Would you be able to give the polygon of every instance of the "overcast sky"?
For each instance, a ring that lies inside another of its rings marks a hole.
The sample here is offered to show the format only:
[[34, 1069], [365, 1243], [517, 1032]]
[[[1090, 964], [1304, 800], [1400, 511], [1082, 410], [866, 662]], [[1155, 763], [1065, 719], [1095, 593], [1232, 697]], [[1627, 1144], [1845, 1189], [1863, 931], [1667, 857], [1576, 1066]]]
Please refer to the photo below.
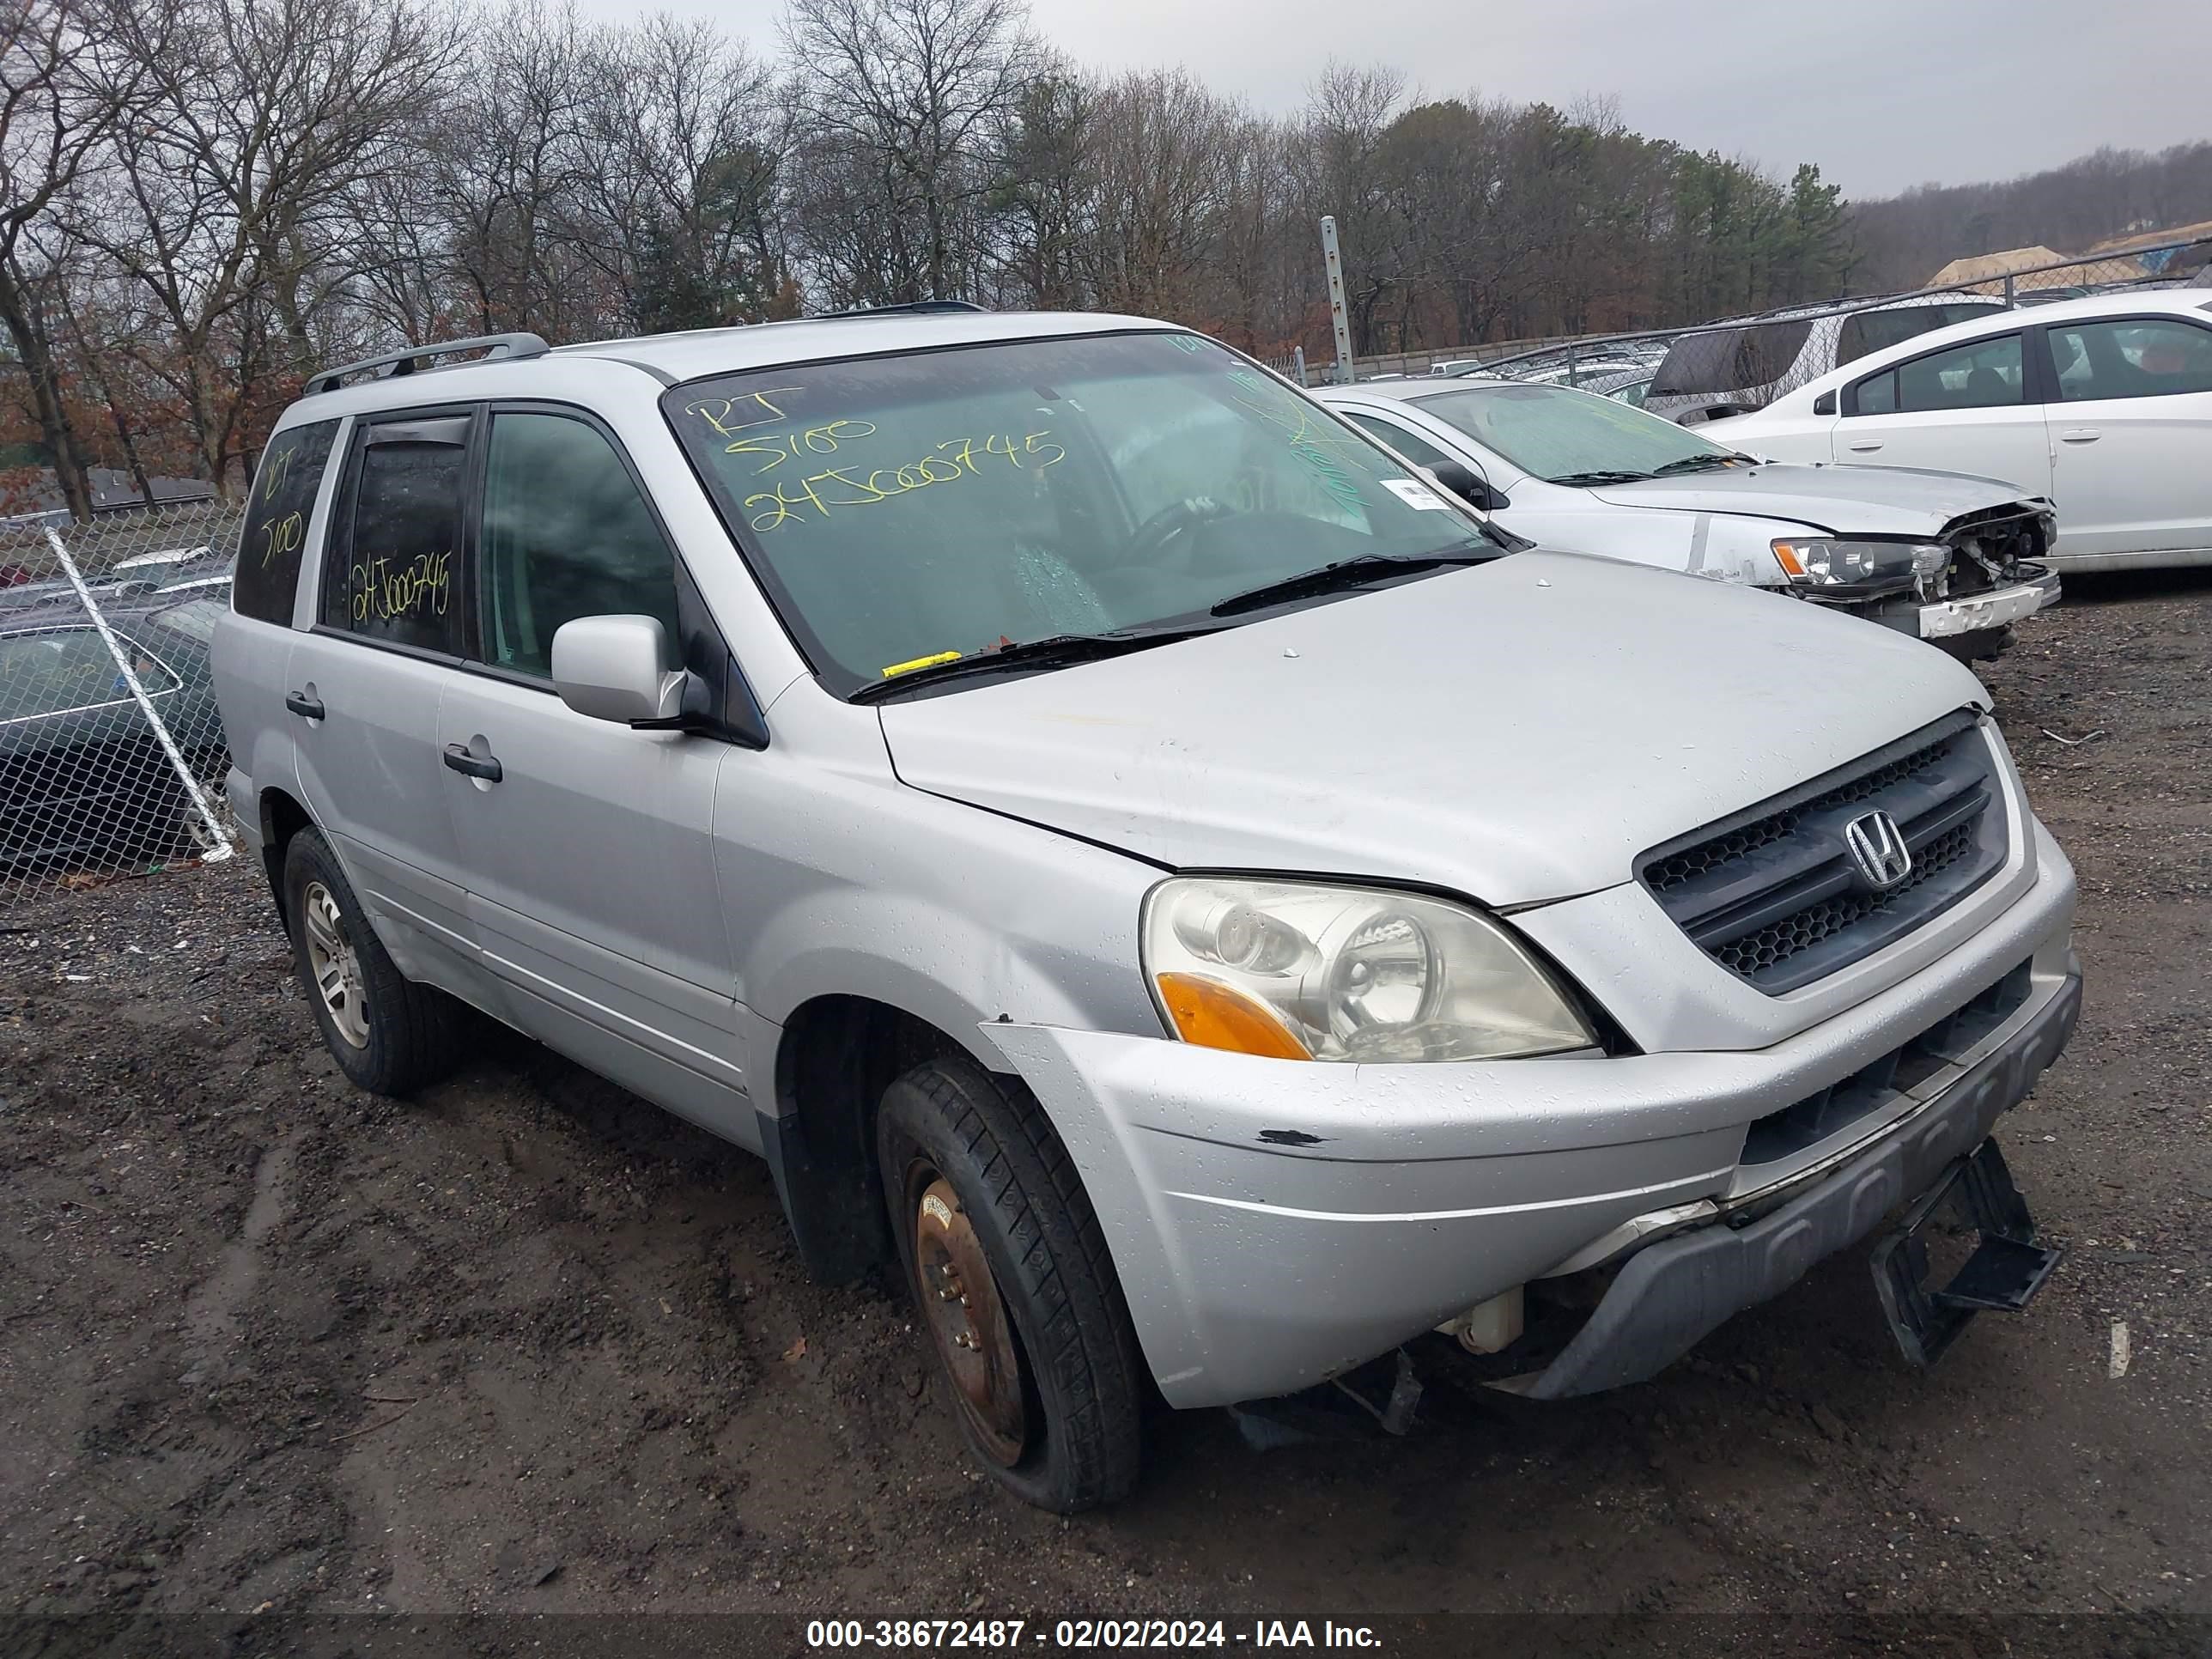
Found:
[[[2212, 53], [2212, 0], [1860, 0], [1771, 5], [1672, 0], [1031, 0], [1041, 32], [1080, 63], [1109, 68], [1186, 65], [1212, 86], [1277, 112], [1291, 108], [1328, 56], [1399, 66], [1432, 96], [1467, 92], [1566, 105], [1591, 94], [1616, 99], [1623, 119], [1644, 134], [1759, 161], [1778, 172], [1811, 160], [1851, 196], [1886, 195], [1916, 184], [2008, 178], [2057, 164], [2101, 145], [2153, 149], [2212, 136], [2212, 100], [2203, 80]], [[679, 14], [709, 16], [763, 50], [774, 46], [780, 0], [662, 0]], [[610, 21], [632, 21], [657, 0], [580, 0], [587, 12]]]

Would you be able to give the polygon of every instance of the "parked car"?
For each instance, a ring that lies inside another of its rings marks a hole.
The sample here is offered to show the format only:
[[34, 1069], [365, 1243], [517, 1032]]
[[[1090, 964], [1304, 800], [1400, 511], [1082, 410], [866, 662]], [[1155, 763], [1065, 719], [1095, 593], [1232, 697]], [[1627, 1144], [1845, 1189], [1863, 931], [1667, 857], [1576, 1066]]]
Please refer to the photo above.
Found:
[[235, 556], [209, 556], [191, 563], [181, 565], [165, 574], [153, 591], [159, 595], [191, 594], [218, 598], [229, 588], [234, 579]]
[[1640, 409], [1646, 401], [1656, 371], [1650, 366], [1607, 368], [1591, 374], [1579, 374], [1566, 383], [1575, 388], [1604, 396]]
[[1386, 388], [1327, 387], [1315, 395], [1517, 533], [1544, 544], [1784, 592], [1882, 623], [1972, 660], [2000, 653], [2014, 623], [2057, 600], [2059, 579], [2037, 562], [2052, 536], [2050, 504], [1983, 479], [1892, 469], [1849, 472], [1760, 462], [1691, 430], [1582, 390], [1522, 382], [1410, 382]]
[[1676, 336], [1657, 370], [1643, 407], [1686, 425], [1733, 416], [1765, 406], [1779, 397], [1867, 354], [1946, 325], [2007, 311], [2002, 300], [1939, 290], [1882, 301], [1790, 308]]
[[[197, 844], [198, 819], [185, 787], [132, 694], [107, 644], [83, 613], [50, 605], [0, 604], [0, 862], [12, 868], [133, 859], [190, 850]], [[105, 613], [148, 697], [167, 725], [198, 777], [221, 777], [228, 764], [209, 675], [208, 645], [222, 606], [210, 600], [165, 599], [111, 605]]]
[[[268, 871], [324, 1040], [356, 1085], [404, 1095], [467, 1052], [456, 1004], [471, 1004], [769, 1160], [802, 1259], [833, 1280], [894, 1268], [905, 1279], [969, 1446], [991, 1475], [1031, 1501], [1069, 1510], [1130, 1490], [1152, 1392], [1183, 1408], [1261, 1399], [1394, 1369], [1401, 1344], [1456, 1346], [1480, 1375], [1542, 1399], [1634, 1382], [1913, 1200], [1972, 1199], [2015, 1304], [2050, 1267], [1987, 1135], [2063, 1046], [2079, 1009], [2070, 866], [2032, 813], [1978, 682], [1942, 655], [1815, 606], [1619, 562], [1532, 550], [1449, 498], [1326, 407], [1217, 342], [1148, 319], [933, 307], [549, 349], [534, 337], [416, 347], [313, 377], [265, 451], [214, 665], [234, 756], [228, 796]], [[1955, 1328], [1908, 1230], [1877, 1250], [1899, 1341], [1926, 1356]]]
[[117, 560], [112, 568], [116, 572], [137, 571], [150, 578], [159, 576], [168, 568], [196, 564], [215, 556], [208, 544], [155, 550]]
[[2048, 562], [2064, 570], [2212, 563], [2212, 294], [2202, 288], [2108, 295], [1975, 319], [1874, 354], [1797, 389], [1759, 413], [1714, 429], [1716, 440], [1792, 461], [1954, 470], [2007, 480], [2014, 489], [2056, 501], [2060, 530]]

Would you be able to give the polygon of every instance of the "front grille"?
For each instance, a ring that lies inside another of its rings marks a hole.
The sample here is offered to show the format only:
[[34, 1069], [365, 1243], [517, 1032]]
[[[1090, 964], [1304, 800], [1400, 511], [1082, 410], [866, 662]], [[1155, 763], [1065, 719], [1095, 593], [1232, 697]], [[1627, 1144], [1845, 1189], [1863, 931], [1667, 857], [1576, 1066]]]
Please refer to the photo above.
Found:
[[[1966, 896], [2002, 865], [2009, 826], [1994, 757], [1972, 713], [1962, 712], [1808, 784], [1644, 855], [1637, 863], [1639, 878], [1674, 921], [1717, 963], [1771, 995], [1814, 981], [1893, 942]], [[1894, 887], [1878, 890], [1860, 876], [1846, 851], [1843, 832], [1853, 820], [1878, 810], [1893, 817], [1912, 856], [1911, 872]]]
[[1751, 1124], [1740, 1161], [1747, 1166], [1776, 1164], [1814, 1146], [1900, 1098], [1937, 1072], [1954, 1063], [2025, 1006], [2032, 990], [2032, 963], [2021, 962], [1999, 982], [1910, 1041], [1832, 1085]]

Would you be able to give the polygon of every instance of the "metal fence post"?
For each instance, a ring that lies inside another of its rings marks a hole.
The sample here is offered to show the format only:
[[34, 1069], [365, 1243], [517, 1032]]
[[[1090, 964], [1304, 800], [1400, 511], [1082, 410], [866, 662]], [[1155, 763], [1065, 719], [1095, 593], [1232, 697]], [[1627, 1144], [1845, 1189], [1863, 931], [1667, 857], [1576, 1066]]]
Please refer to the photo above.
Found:
[[1358, 379], [1354, 365], [1336, 222], [1333, 216], [1324, 216], [1320, 222], [1337, 362], [1334, 380], [1338, 384], [1351, 384]]
[[204, 790], [144, 688], [119, 640], [113, 633], [59, 534], [49, 525], [44, 531], [53, 554], [76, 595], [114, 661], [120, 676], [185, 789], [206, 832], [210, 844], [202, 855], [202, 862], [220, 862], [231, 857], [234, 850]]
[[1296, 379], [1302, 388], [1310, 386], [1303, 344], [1294, 346], [1293, 356]]

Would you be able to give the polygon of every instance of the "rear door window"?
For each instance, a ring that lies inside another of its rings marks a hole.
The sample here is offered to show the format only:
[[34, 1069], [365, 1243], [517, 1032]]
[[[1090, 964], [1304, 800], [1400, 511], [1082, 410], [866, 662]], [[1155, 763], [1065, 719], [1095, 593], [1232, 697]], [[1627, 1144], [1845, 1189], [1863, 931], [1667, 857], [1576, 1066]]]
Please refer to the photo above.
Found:
[[2027, 401], [2021, 335], [2012, 334], [1967, 343], [1913, 360], [1854, 385], [1851, 413], [1860, 416], [1951, 410], [2019, 405]]
[[388, 421], [364, 428], [356, 441], [353, 477], [338, 534], [331, 537], [321, 606], [323, 624], [379, 642], [449, 655], [459, 654], [462, 618], [461, 545], [464, 494], [471, 420], [463, 416]]
[[232, 603], [238, 614], [283, 626], [290, 625], [301, 568], [315, 501], [338, 423], [333, 419], [289, 428], [277, 434], [267, 447], [252, 483], [234, 573]]
[[1838, 367], [1879, 349], [1904, 342], [1936, 329], [1981, 316], [2002, 307], [1968, 302], [1916, 306], [1859, 313], [1845, 317], [1839, 330], [1837, 360]]

